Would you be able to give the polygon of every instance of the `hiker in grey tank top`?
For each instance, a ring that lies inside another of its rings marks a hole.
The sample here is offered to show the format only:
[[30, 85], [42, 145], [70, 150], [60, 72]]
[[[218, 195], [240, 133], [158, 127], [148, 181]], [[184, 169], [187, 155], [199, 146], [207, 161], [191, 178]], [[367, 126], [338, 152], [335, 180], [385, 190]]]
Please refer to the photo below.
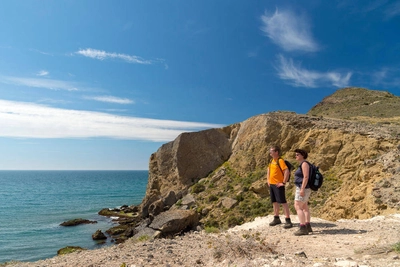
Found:
[[295, 198], [295, 204], [294, 204], [298, 217], [300, 224], [300, 229], [294, 233], [297, 236], [304, 235], [308, 235], [312, 230], [310, 223], [311, 214], [310, 213], [308, 203], [311, 192], [311, 189], [307, 186], [309, 175], [310, 166], [306, 160], [309, 154], [305, 150], [299, 149], [295, 149], [295, 155], [296, 159], [299, 163], [299, 167], [294, 173], [296, 189]]

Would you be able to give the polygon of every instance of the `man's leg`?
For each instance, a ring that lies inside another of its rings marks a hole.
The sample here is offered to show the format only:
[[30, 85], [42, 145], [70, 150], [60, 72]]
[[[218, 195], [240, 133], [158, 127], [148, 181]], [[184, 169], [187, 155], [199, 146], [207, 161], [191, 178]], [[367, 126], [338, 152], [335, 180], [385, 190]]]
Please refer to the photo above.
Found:
[[284, 203], [282, 204], [285, 215], [285, 223], [284, 228], [287, 229], [292, 228], [293, 226], [293, 225], [291, 221], [290, 214], [290, 210], [288, 204], [289, 203]]
[[284, 212], [286, 218], [290, 218], [290, 210], [288, 204], [289, 203], [284, 203], [282, 204]]
[[273, 202], [273, 204], [274, 216], [278, 216], [279, 218], [279, 203], [275, 202]]

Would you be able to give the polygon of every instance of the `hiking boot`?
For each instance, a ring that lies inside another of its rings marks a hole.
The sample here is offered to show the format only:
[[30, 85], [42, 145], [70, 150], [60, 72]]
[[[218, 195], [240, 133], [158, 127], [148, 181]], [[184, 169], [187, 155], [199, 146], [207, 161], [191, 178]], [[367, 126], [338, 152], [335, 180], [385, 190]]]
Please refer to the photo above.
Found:
[[278, 218], [274, 217], [274, 220], [270, 223], [269, 224], [270, 226], [274, 226], [282, 223], [279, 217]]
[[293, 227], [293, 225], [291, 221], [292, 220], [286, 220], [284, 226], [283, 227], [284, 229], [288, 229]]
[[308, 233], [312, 233], [313, 231], [311, 227], [311, 225], [309, 222], [307, 225], [306, 223], [306, 228], [308, 232]]
[[308, 232], [306, 226], [304, 225], [305, 226], [300, 226], [299, 230], [297, 230], [294, 234], [295, 236], [308, 235]]

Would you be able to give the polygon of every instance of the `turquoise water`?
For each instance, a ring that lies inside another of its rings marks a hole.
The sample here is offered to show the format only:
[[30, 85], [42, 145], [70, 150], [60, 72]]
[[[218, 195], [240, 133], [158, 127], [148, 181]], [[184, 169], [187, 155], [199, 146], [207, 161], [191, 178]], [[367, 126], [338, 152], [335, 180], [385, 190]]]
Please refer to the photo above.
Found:
[[[103, 208], [112, 208], [124, 205], [140, 204], [145, 194], [148, 176], [148, 171], [0, 171], [0, 263], [13, 260], [22, 261], [34, 261], [55, 256], [58, 249], [68, 246], [80, 246], [85, 248], [92, 249], [102, 246], [92, 240], [91, 235], [98, 229], [105, 231], [114, 225], [109, 218], [100, 216], [96, 213]], [[58, 225], [63, 222], [74, 218], [81, 218], [98, 221], [97, 224], [80, 225], [73, 227], [63, 227]], [[109, 241], [104, 245], [111, 245]]]

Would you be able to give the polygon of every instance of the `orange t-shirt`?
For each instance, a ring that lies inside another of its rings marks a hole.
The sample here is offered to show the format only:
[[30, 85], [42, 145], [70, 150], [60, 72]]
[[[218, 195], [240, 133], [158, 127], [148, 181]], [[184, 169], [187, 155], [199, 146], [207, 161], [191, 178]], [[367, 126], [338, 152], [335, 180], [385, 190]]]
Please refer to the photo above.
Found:
[[[269, 183], [271, 184], [275, 184], [282, 183], [284, 179], [284, 175], [283, 174], [285, 170], [286, 168], [287, 170], [287, 166], [285, 163], [283, 159], [280, 158], [278, 159], [281, 169], [279, 168], [278, 163], [278, 162], [273, 159], [269, 165]], [[282, 168], [282, 172], [281, 170]]]

